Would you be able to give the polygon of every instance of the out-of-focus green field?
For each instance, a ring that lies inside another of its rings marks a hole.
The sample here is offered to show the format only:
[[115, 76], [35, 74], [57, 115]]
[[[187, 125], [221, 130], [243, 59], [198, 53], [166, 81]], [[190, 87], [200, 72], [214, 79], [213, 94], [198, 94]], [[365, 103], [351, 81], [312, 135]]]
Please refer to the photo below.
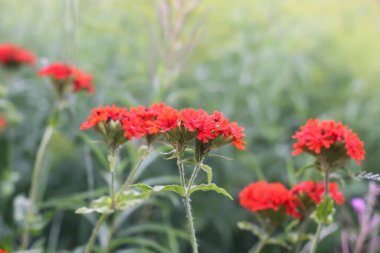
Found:
[[[91, 218], [73, 214], [76, 207], [88, 204], [86, 200], [68, 197], [91, 190], [92, 180], [96, 189], [107, 189], [105, 164], [106, 148], [92, 141], [98, 137], [90, 132], [80, 132], [79, 127], [94, 106], [115, 103], [122, 106], [132, 106], [162, 101], [178, 108], [188, 107], [203, 108], [208, 111], [219, 110], [245, 128], [247, 147], [246, 151], [236, 151], [232, 146], [218, 151], [234, 160], [215, 159], [209, 161], [214, 170], [215, 181], [234, 196], [234, 202], [214, 193], [196, 194], [192, 202], [201, 252], [214, 253], [245, 253], [255, 242], [255, 237], [238, 229], [236, 223], [241, 220], [250, 219], [249, 214], [238, 205], [237, 194], [244, 186], [265, 176], [268, 180], [290, 183], [288, 175], [306, 161], [291, 157], [292, 133], [310, 117], [339, 120], [350, 126], [365, 143], [366, 159], [361, 168], [352, 162], [352, 172], [362, 170], [380, 172], [379, 156], [380, 152], [380, 39], [380, 2], [373, 0], [352, 1], [334, 0], [254, 0], [216, 0], [200, 1], [199, 6], [189, 13], [180, 33], [175, 39], [166, 37], [159, 20], [164, 0], [76, 0], [74, 27], [70, 17], [67, 1], [37, 0], [0, 0], [0, 42], [12, 42], [28, 48], [39, 56], [39, 67], [51, 62], [68, 60], [93, 75], [96, 91], [93, 97], [83, 93], [71, 98], [70, 109], [64, 113], [60, 126], [51, 143], [45, 164], [45, 171], [51, 171], [40, 183], [47, 189], [41, 199], [44, 218], [48, 222], [42, 232], [40, 241], [49, 252], [74, 249], [86, 243], [93, 226]], [[14, 217], [18, 207], [14, 203], [16, 197], [27, 193], [36, 150], [53, 103], [53, 90], [47, 80], [36, 77], [36, 69], [25, 68], [10, 78], [0, 71], [0, 83], [8, 88], [7, 98], [13, 103], [16, 111], [0, 108], [11, 123], [0, 138], [0, 240], [8, 244], [13, 242], [18, 224]], [[125, 221], [121, 220], [117, 238], [141, 236], [174, 252], [191, 252], [188, 241], [180, 237], [176, 239], [161, 225], [156, 229], [131, 231], [130, 227], [159, 224], [186, 231], [186, 222], [181, 201], [174, 196], [158, 196], [152, 205], [145, 205]], [[161, 159], [158, 152], [146, 165], [138, 179], [153, 182], [175, 182], [177, 173], [174, 162]], [[366, 184], [348, 179], [343, 187], [347, 199], [364, 195]], [[341, 252], [339, 231], [321, 244], [318, 252]], [[121, 152], [126, 169], [135, 155], [130, 155], [135, 143], [131, 143]], [[176, 20], [178, 13], [174, 11], [167, 21]], [[281, 252], [277, 247], [270, 252]], [[125, 175], [121, 167], [119, 173]]]

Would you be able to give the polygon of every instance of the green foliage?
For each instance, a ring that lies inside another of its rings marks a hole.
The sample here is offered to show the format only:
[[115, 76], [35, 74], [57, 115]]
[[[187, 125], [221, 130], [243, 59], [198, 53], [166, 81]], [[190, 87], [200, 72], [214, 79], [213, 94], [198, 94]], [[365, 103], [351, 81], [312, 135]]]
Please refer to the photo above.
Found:
[[211, 184], [207, 184], [195, 185], [191, 187], [190, 191], [190, 195], [198, 191], [213, 191], [223, 195], [227, 197], [231, 200], [233, 200], [232, 196], [224, 189], [217, 186], [216, 184], [212, 183]]
[[324, 225], [328, 225], [332, 223], [334, 221], [333, 216], [335, 212], [334, 203], [333, 199], [329, 196], [325, 196], [322, 200], [317, 206], [311, 217], [318, 223]]
[[[213, 182], [223, 187], [234, 197], [248, 183], [264, 177], [271, 181], [287, 181], [286, 169], [308, 163], [302, 157], [287, 161], [291, 151], [291, 136], [297, 127], [311, 117], [332, 118], [342, 121], [354, 129], [365, 143], [367, 158], [362, 167], [379, 174], [378, 162], [380, 129], [374, 126], [380, 112], [378, 80], [380, 45], [379, 21], [380, 13], [378, 1], [304, 0], [279, 1], [221, 0], [202, 1], [198, 9], [190, 15], [189, 25], [180, 35], [182, 40], [198, 41], [190, 53], [178, 55], [186, 61], [179, 73], [170, 76], [171, 83], [165, 88], [157, 86], [157, 76], [165, 76], [169, 71], [164, 68], [163, 51], [171, 47], [164, 43], [164, 32], [159, 26], [156, 3], [165, 1], [94, 1], [90, 0], [76, 1], [76, 30], [75, 43], [70, 46], [71, 39], [66, 30], [67, 12], [64, 1], [10, 1], [0, 0], [0, 42], [13, 42], [33, 50], [41, 60], [37, 67], [45, 63], [64, 60], [68, 47], [75, 47], [74, 63], [93, 75], [96, 91], [94, 95], [79, 94], [70, 99], [70, 107], [60, 118], [59, 138], [53, 140], [49, 148], [48, 158], [44, 163], [44, 171], [51, 171], [40, 183], [46, 182], [46, 190], [39, 207], [54, 211], [54, 223], [48, 222], [41, 235], [44, 245], [50, 245], [48, 251], [70, 250], [85, 243], [92, 229], [91, 224], [82, 216], [70, 214], [79, 206], [90, 206], [92, 200], [104, 195], [108, 188], [106, 147], [92, 132], [80, 133], [79, 127], [93, 107], [112, 103], [128, 106], [163, 101], [178, 108], [187, 106], [201, 107], [208, 111], [219, 110], [245, 127], [247, 151], [237, 153], [231, 146], [217, 152], [231, 158], [235, 161], [216, 159], [210, 155], [207, 162], [213, 169]], [[7, 100], [0, 99], [0, 111], [11, 124], [0, 136], [0, 241], [14, 242], [16, 224], [13, 218], [14, 198], [27, 192], [36, 151], [52, 108], [54, 94], [49, 81], [36, 77], [34, 68], [26, 68], [11, 77], [0, 71], [0, 92]], [[212, 253], [246, 252], [252, 244], [252, 236], [246, 236], [236, 228], [236, 223], [250, 215], [235, 203], [223, 198], [214, 198], [207, 194], [194, 194], [193, 199], [195, 216], [199, 239], [203, 252]], [[149, 157], [137, 174], [138, 180], [151, 185], [178, 184], [173, 178], [177, 171], [171, 161], [161, 161], [156, 153]], [[176, 217], [182, 217], [180, 202], [170, 196], [159, 206], [144, 206], [139, 217], [131, 215], [132, 222], [162, 223], [161, 211], [170, 206], [175, 210], [167, 215], [167, 226], [186, 227]], [[117, 172], [119, 186], [136, 159], [131, 152], [139, 143], [131, 143], [121, 151], [122, 164]], [[366, 190], [365, 183], [354, 181], [345, 186], [346, 199], [360, 195]], [[145, 245], [143, 250], [140, 241], [125, 252], [158, 252], [155, 247]], [[340, 246], [339, 239], [323, 242], [329, 250]], [[181, 239], [178, 252], [189, 252], [188, 242]], [[321, 178], [311, 170], [302, 170], [302, 177]], [[56, 240], [50, 230], [59, 228], [60, 240]], [[174, 51], [189, 45], [180, 40]], [[150, 233], [148, 238], [155, 238], [156, 242], [165, 240]], [[194, 27], [200, 27], [200, 36], [194, 36]], [[273, 248], [272, 253], [284, 252], [282, 249]], [[347, 170], [358, 171], [352, 163]], [[120, 227], [132, 225], [122, 220]], [[123, 218], [134, 208], [123, 211]], [[59, 220], [59, 211], [65, 215]], [[208, 173], [207, 182], [212, 182]]]

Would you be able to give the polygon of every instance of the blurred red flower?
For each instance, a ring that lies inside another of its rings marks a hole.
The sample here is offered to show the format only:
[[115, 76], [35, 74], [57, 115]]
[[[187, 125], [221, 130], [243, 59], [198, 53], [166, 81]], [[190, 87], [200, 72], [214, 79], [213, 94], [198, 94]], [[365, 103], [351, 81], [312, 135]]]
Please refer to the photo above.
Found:
[[3, 43], [5, 44], [0, 44], [0, 62], [3, 66], [11, 68], [13, 67], [17, 67], [23, 64], [28, 64], [33, 65], [36, 63], [36, 59], [34, 55], [34, 54], [27, 50], [19, 47], [13, 44], [7, 43]]
[[270, 210], [278, 211], [285, 210], [287, 214], [297, 217], [299, 216], [295, 209], [294, 198], [290, 191], [286, 187], [280, 183], [270, 183], [263, 181], [258, 181], [258, 182], [250, 184], [246, 187], [239, 193], [239, 197], [240, 205], [246, 209], [253, 212], [257, 212], [261, 211]]
[[3, 117], [0, 116], [0, 131], [4, 129], [6, 125], [7, 122], [6, 121]]
[[0, 248], [0, 253], [8, 253], [7, 250], [1, 249]]
[[[298, 196], [304, 193], [305, 194], [317, 205], [321, 202], [324, 194], [325, 187], [323, 182], [314, 182], [310, 180], [294, 185], [291, 191], [294, 195]], [[332, 198], [338, 205], [342, 205], [344, 203], [345, 199], [343, 193], [339, 192], [338, 188], [338, 184], [336, 182], [332, 182], [330, 183], [329, 184], [329, 192]]]
[[[340, 122], [336, 122], [332, 120], [319, 121], [319, 119], [309, 119], [305, 125], [300, 127], [300, 131], [296, 132], [293, 138], [298, 140], [293, 146], [293, 155], [297, 155], [305, 151], [313, 154], [318, 155], [328, 152], [329, 149], [338, 148], [343, 148], [348, 157], [350, 157], [355, 160], [359, 164], [365, 157], [364, 143], [361, 141], [355, 133], [345, 125]], [[335, 149], [335, 153], [339, 153], [337, 149]], [[339, 159], [343, 157], [335, 157]]]
[[90, 93], [94, 93], [94, 87], [92, 81], [92, 76], [75, 67], [76, 66], [70, 66], [63, 63], [52, 63], [45, 67], [40, 70], [37, 74], [42, 77], [46, 76], [50, 77], [53, 81], [58, 81], [72, 85], [72, 91], [77, 92], [82, 90], [86, 90]]

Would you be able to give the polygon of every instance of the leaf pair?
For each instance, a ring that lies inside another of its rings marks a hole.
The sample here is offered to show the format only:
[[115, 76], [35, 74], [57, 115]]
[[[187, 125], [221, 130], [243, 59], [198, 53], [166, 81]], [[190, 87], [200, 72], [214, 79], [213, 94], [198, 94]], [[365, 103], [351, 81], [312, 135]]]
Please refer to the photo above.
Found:
[[[115, 204], [116, 210], [124, 210], [142, 203], [149, 195], [149, 194], [130, 190], [123, 193], [117, 197], [116, 206]], [[82, 207], [76, 210], [75, 213], [80, 214], [86, 214], [94, 212], [104, 214], [110, 214], [115, 211], [112, 206], [112, 201], [111, 197], [107, 196], [103, 196], [95, 200], [91, 203], [90, 207]]]
[[189, 196], [195, 192], [200, 191], [213, 191], [221, 194], [231, 199], [232, 200], [233, 199], [231, 195], [224, 189], [219, 187], [216, 184], [212, 183], [208, 183], [210, 184], [206, 184], [196, 185], [192, 186], [187, 195], [185, 188], [179, 185], [175, 185], [157, 186], [152, 187], [148, 185], [144, 184], [137, 184], [133, 185], [133, 186], [141, 191], [146, 193], [157, 192], [172, 192], [176, 193], [182, 197]]

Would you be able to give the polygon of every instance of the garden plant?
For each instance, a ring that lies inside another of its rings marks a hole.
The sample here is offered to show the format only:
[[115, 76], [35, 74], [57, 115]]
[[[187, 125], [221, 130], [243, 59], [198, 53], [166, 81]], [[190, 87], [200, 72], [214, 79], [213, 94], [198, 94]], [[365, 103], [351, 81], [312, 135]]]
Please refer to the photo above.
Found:
[[52, 1], [34, 0], [30, 3], [0, 1], [0, 52], [0, 253], [68, 252], [145, 253], [328, 253], [380, 253], [380, 216], [378, 203], [380, 175], [378, 159], [380, 133], [376, 127], [379, 110], [377, 85], [380, 47], [369, 42], [379, 40], [380, 9], [376, 1], [345, 4], [341, 1], [236, 1], [162, 0], [154, 2], [75, 0]]

